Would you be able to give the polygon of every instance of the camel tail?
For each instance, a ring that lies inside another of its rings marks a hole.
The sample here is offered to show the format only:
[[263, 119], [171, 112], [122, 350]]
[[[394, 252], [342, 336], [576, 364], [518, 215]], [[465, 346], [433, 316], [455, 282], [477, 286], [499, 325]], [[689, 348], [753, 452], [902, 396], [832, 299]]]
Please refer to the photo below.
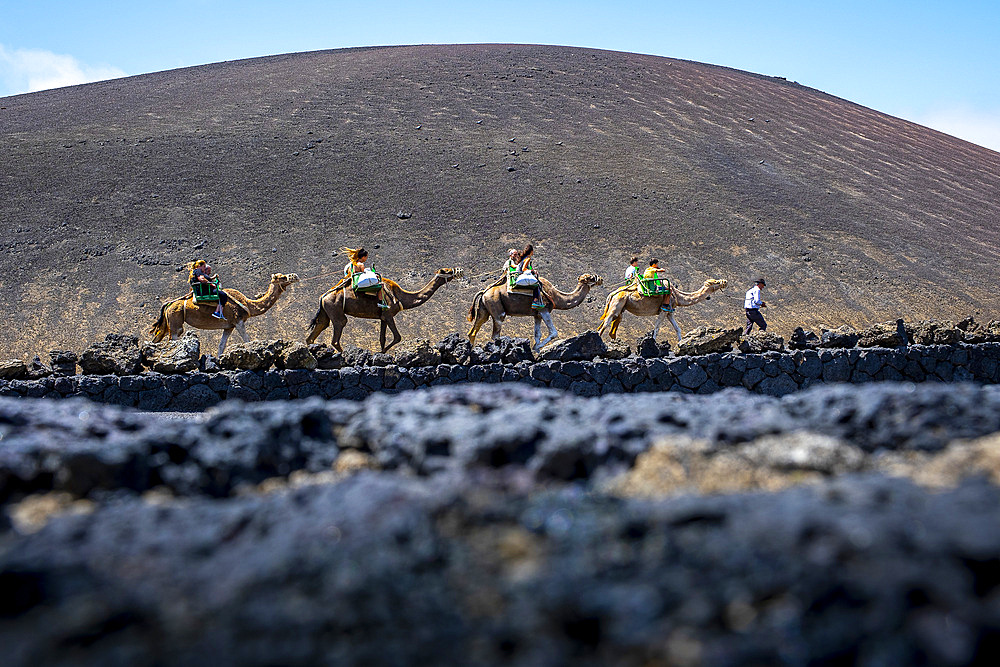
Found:
[[599, 321], [604, 321], [608, 315], [610, 311], [613, 298], [619, 291], [615, 291], [608, 295], [606, 299], [605, 306]]
[[316, 314], [312, 319], [307, 327], [307, 330], [311, 331], [317, 324], [320, 318], [324, 313], [321, 299], [319, 308]]
[[476, 321], [479, 310], [483, 305], [483, 301], [485, 290], [481, 290], [475, 295], [467, 317], [467, 321], [472, 322]]
[[152, 325], [149, 331], [149, 335], [153, 341], [158, 341], [170, 333], [167, 324], [167, 319], [165, 314], [166, 308], [173, 302], [168, 302], [162, 305], [158, 320]]

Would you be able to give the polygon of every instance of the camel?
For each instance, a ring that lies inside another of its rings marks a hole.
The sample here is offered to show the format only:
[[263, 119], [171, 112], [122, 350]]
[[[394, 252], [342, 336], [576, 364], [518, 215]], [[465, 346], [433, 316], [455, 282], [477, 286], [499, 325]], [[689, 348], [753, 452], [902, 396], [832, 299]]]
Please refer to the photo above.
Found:
[[[507, 316], [534, 316], [534, 352], [538, 351], [559, 335], [551, 319], [551, 310], [568, 310], [574, 308], [583, 302], [592, 287], [603, 284], [603, 280], [599, 275], [585, 274], [579, 277], [577, 287], [573, 292], [565, 293], [558, 290], [546, 278], [539, 278], [544, 292], [553, 302], [543, 310], [535, 310], [531, 308], [532, 294], [510, 293], [505, 284], [490, 287], [477, 293], [470, 308], [467, 320], [473, 324], [467, 336], [473, 345], [480, 329], [491, 317], [493, 322], [492, 338], [496, 338], [501, 330], [501, 324]], [[548, 329], [548, 337], [541, 341], [541, 325], [543, 321]]]
[[644, 317], [658, 315], [653, 331], [653, 337], [656, 338], [664, 317], [668, 319], [675, 331], [679, 342], [682, 337], [681, 329], [674, 319], [673, 309], [677, 307], [687, 307], [707, 299], [714, 292], [723, 289], [728, 285], [726, 280], [709, 279], [705, 281], [702, 287], [694, 292], [684, 292], [672, 286], [669, 298], [670, 312], [666, 312], [661, 309], [665, 297], [661, 296], [647, 297], [642, 296], [633, 288], [624, 288], [613, 292], [607, 297], [598, 333], [602, 335], [608, 330], [611, 339], [615, 339], [618, 327], [625, 311]]
[[[306, 343], [311, 345], [332, 322], [333, 327], [332, 346], [339, 351], [343, 351], [339, 340], [347, 323], [347, 315], [359, 318], [381, 320], [380, 344], [383, 354], [402, 340], [401, 336], [394, 321], [394, 316], [403, 310], [413, 309], [428, 301], [440, 287], [454, 279], [462, 277], [463, 271], [459, 268], [443, 268], [438, 270], [428, 283], [417, 292], [409, 292], [392, 280], [383, 279], [383, 289], [389, 289], [395, 301], [390, 309], [380, 309], [375, 295], [357, 294], [348, 286], [334, 288], [326, 292], [321, 298], [318, 312], [310, 323]], [[393, 333], [393, 341], [386, 346], [386, 334], [387, 328]]]
[[250, 340], [245, 328], [245, 323], [248, 318], [262, 315], [274, 305], [289, 285], [300, 280], [296, 274], [273, 274], [265, 292], [252, 299], [235, 289], [229, 288], [223, 290], [232, 298], [223, 310], [224, 319], [219, 319], [212, 316], [216, 304], [197, 305], [191, 293], [162, 305], [159, 318], [151, 328], [152, 343], [159, 342], [169, 335], [170, 341], [180, 338], [185, 323], [196, 328], [206, 330], [223, 330], [218, 352], [219, 358], [223, 354], [229, 337], [235, 328], [246, 343]]

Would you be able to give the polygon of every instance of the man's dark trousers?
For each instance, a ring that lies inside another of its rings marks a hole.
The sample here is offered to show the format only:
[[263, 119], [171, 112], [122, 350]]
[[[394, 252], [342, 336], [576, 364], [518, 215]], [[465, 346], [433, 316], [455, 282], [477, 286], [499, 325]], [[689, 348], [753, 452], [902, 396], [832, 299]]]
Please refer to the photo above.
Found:
[[750, 334], [754, 324], [757, 324], [761, 331], [765, 331], [767, 327], [767, 324], [760, 312], [758, 308], [746, 308], [747, 323], [744, 332], [744, 337]]

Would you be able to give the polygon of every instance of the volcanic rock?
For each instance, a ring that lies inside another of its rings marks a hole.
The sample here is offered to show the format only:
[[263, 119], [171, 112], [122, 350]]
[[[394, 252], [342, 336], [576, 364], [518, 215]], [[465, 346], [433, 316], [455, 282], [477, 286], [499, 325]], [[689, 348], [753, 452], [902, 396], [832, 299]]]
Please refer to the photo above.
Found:
[[801, 327], [796, 327], [789, 339], [788, 344], [789, 349], [795, 350], [817, 349], [820, 345], [820, 339], [816, 334], [809, 330], [805, 330]]
[[35, 380], [51, 376], [53, 372], [52, 368], [42, 362], [40, 357], [36, 355], [26, 366], [26, 378], [30, 380]]
[[824, 348], [850, 349], [856, 346], [860, 337], [859, 333], [847, 324], [832, 330], [824, 328], [821, 330], [819, 347]]
[[342, 353], [343, 361], [343, 365], [349, 367], [360, 367], [370, 365], [372, 358], [372, 353], [365, 349], [355, 346], [349, 346]]
[[965, 331], [957, 327], [954, 321], [943, 321], [932, 320], [906, 323], [905, 330], [910, 343], [921, 345], [952, 345], [965, 340]]
[[23, 379], [27, 377], [27, 367], [24, 361], [19, 359], [10, 359], [8, 360], [0, 361], [0, 380], [12, 380]]
[[646, 358], [651, 358], [666, 357], [670, 356], [671, 347], [668, 341], [660, 342], [653, 338], [652, 333], [649, 332], [635, 342], [636, 353], [641, 357]]
[[53, 350], [49, 352], [50, 361], [53, 372], [56, 376], [72, 376], [76, 374], [76, 368], [78, 360], [77, 354], [73, 351], [59, 350]]
[[739, 344], [739, 350], [745, 354], [762, 354], [766, 352], [785, 352], [784, 338], [769, 331], [755, 331], [747, 336], [743, 337]]
[[452, 333], [445, 337], [437, 346], [440, 352], [442, 363], [454, 365], [468, 365], [472, 360], [473, 346], [466, 337], [458, 333]]
[[534, 356], [531, 347], [531, 343], [528, 339], [500, 336], [489, 341], [482, 347], [482, 351], [479, 356], [478, 363], [485, 364], [495, 363], [514, 364], [524, 361], [534, 361]]
[[286, 369], [291, 370], [300, 369], [311, 370], [316, 369], [318, 365], [318, 361], [305, 344], [298, 342], [285, 342], [278, 352], [275, 358], [275, 366], [279, 369]]
[[439, 348], [434, 346], [429, 340], [421, 339], [404, 341], [396, 346], [393, 351], [396, 365], [405, 368], [429, 366], [436, 366], [442, 363], [442, 354]]
[[893, 348], [907, 345], [908, 339], [904, 322], [900, 319], [893, 322], [886, 322], [873, 325], [859, 332], [858, 347], [876, 347]]
[[326, 370], [342, 368], [344, 364], [344, 360], [343, 355], [334, 348], [330, 347], [325, 344], [313, 344], [308, 347], [310, 351], [317, 360], [317, 368]]
[[146, 342], [140, 349], [143, 365], [155, 373], [172, 374], [184, 373], [199, 369], [201, 355], [199, 337], [192, 332], [185, 332], [178, 340], [165, 340], [158, 343]]
[[248, 342], [241, 342], [229, 345], [219, 360], [219, 364], [223, 369], [232, 370], [262, 371], [270, 368], [274, 363], [283, 345], [280, 341], [252, 340]]
[[589, 361], [607, 354], [608, 348], [598, 333], [591, 331], [584, 334], [558, 341], [548, 346], [540, 353], [539, 361]]
[[678, 344], [678, 355], [701, 355], [710, 353], [731, 351], [733, 344], [739, 340], [742, 333], [742, 328], [725, 328], [709, 326], [710, 327], [699, 327], [689, 332]]
[[117, 334], [108, 334], [103, 341], [92, 344], [80, 356], [79, 365], [84, 374], [97, 375], [126, 375], [137, 374], [142, 371], [142, 359], [138, 343], [138, 336]]
[[606, 342], [606, 350], [603, 355], [603, 359], [614, 360], [618, 360], [628, 358], [632, 353], [632, 349], [628, 344], [618, 340], [610, 340]]

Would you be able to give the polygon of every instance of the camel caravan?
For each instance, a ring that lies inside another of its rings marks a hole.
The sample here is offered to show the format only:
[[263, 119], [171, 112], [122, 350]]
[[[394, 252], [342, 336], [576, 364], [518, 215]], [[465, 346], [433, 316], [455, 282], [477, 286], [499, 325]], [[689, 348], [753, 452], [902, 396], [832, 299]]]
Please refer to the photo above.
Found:
[[[341, 339], [350, 317], [380, 322], [379, 348], [385, 353], [403, 339], [394, 320], [401, 311], [414, 309], [429, 301], [442, 286], [465, 275], [461, 268], [440, 268], [423, 287], [411, 292], [365, 265], [369, 253], [362, 248], [341, 248], [349, 259], [340, 281], [320, 297], [318, 310], [307, 327], [306, 344], [314, 344], [322, 332], [332, 325], [332, 347], [343, 352]], [[536, 353], [559, 336], [552, 317], [553, 311], [571, 310], [584, 302], [593, 287], [603, 285], [603, 277], [589, 272], [580, 276], [573, 291], [563, 292], [532, 268], [533, 246], [529, 244], [522, 250], [509, 249], [508, 260], [496, 282], [474, 294], [466, 319], [472, 324], [466, 336], [473, 345], [482, 326], [492, 320], [492, 338], [499, 336], [506, 317], [531, 317], [534, 321], [534, 342], [532, 348]], [[198, 329], [223, 331], [217, 355], [222, 356], [232, 331], [238, 332], [245, 343], [251, 340], [245, 328], [246, 320], [267, 313], [290, 286], [300, 280], [296, 274], [273, 274], [264, 292], [251, 299], [235, 288], [222, 288], [219, 278], [203, 259], [187, 264], [190, 292], [164, 304], [150, 331], [152, 343], [180, 338], [185, 324]], [[638, 258], [633, 258], [625, 283], [613, 289], [606, 298], [597, 333], [615, 339], [625, 311], [640, 317], [657, 317], [652, 333], [655, 340], [664, 319], [668, 319], [680, 341], [682, 332], [674, 317], [674, 309], [699, 303], [728, 285], [726, 280], [707, 279], [700, 289], [689, 293], [673, 287], [655, 258], [641, 276], [634, 268]], [[542, 324], [547, 328], [547, 336], [542, 339]], [[387, 342], [387, 332], [391, 332], [393, 338]]]

